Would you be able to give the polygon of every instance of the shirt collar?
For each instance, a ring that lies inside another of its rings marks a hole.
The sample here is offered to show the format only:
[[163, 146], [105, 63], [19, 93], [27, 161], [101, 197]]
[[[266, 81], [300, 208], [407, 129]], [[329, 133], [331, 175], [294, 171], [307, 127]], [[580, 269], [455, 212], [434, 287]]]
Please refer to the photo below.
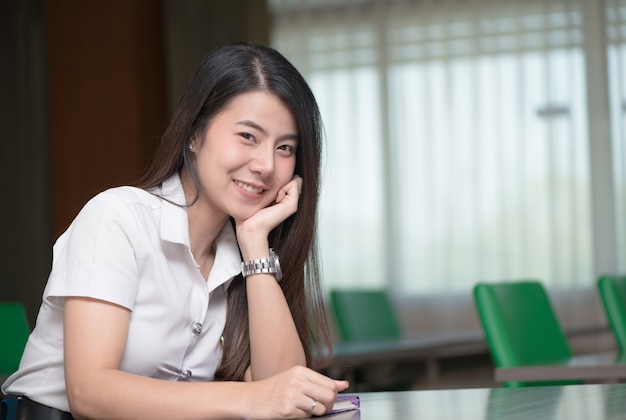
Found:
[[186, 205], [186, 201], [182, 185], [178, 174], [175, 174], [163, 182], [160, 190], [156, 194], [162, 197], [162, 211], [160, 225], [161, 233], [161, 239], [171, 242], [190, 246], [188, 219]]
[[236, 234], [232, 224], [228, 221], [216, 238], [214, 242], [216, 252], [215, 256], [215, 260], [207, 282], [210, 290], [224, 282], [224, 278], [228, 279], [226, 286], [227, 288], [234, 276], [238, 275], [241, 271], [241, 265], [242, 261], [240, 252], [236, 238]]
[[[185, 206], [186, 202], [183, 188], [178, 174], [175, 174], [162, 183], [162, 188], [156, 193], [167, 200], [162, 200], [161, 229], [161, 239], [167, 241], [184, 245], [190, 248], [189, 230], [187, 210]], [[209, 288], [211, 289], [224, 281], [224, 278], [231, 278], [240, 273], [242, 261], [234, 229], [229, 220], [215, 239], [214, 244], [216, 252], [214, 264], [208, 279]]]

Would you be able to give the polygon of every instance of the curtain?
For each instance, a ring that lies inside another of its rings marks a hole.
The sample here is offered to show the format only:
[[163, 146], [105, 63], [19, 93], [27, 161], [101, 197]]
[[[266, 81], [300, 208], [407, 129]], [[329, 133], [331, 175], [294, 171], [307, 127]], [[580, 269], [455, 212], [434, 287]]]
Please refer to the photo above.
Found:
[[[605, 324], [596, 296], [591, 181], [594, 168], [590, 165], [584, 39], [585, 31], [582, 0], [517, 1], [513, 0], [347, 1], [270, 1], [273, 18], [272, 43], [303, 72], [319, 101], [327, 134], [319, 231], [326, 288], [385, 287], [395, 296], [406, 326], [417, 331], [478, 329], [470, 292], [477, 281], [540, 280], [548, 287], [565, 326]], [[616, 220], [605, 222], [619, 231], [621, 255], [624, 250], [624, 170], [624, 1], [607, 2], [607, 21], [615, 34], [608, 45], [612, 76], [612, 107]]]
[[[618, 255], [622, 256], [626, 255], [626, 204], [626, 78], [626, 0], [612, 0], [607, 2], [607, 23], [608, 55], [610, 82], [610, 98], [612, 143], [613, 157], [615, 206], [617, 215], [617, 233]], [[626, 260], [622, 257], [618, 262], [618, 272], [626, 272]]]

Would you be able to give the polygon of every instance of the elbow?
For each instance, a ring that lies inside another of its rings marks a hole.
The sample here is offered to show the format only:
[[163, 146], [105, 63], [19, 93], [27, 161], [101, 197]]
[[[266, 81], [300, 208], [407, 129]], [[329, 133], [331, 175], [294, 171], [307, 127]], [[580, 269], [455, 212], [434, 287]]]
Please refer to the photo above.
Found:
[[76, 419], [91, 419], [95, 417], [93, 412], [94, 406], [94, 402], [90, 400], [88, 396], [89, 392], [79, 386], [67, 386], [67, 396], [70, 409], [72, 416]]

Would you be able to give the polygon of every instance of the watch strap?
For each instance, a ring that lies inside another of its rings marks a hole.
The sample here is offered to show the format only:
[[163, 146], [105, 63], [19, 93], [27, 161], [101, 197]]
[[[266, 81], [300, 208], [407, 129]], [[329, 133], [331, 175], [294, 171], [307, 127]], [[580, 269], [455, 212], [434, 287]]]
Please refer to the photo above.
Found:
[[241, 265], [242, 273], [244, 278], [250, 275], [257, 274], [273, 274], [278, 281], [282, 275], [279, 262], [278, 257], [271, 247], [270, 249], [270, 256], [263, 258], [244, 261]]

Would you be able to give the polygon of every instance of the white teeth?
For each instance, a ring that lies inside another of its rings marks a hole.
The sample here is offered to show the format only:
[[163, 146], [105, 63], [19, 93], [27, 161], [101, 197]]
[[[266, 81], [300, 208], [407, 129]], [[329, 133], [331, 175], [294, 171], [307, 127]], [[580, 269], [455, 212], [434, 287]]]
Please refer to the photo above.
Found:
[[264, 190], [261, 188], [256, 188], [250, 185], [242, 183], [238, 181], [236, 181], [236, 183], [238, 186], [246, 191], [258, 194], [259, 194]]

